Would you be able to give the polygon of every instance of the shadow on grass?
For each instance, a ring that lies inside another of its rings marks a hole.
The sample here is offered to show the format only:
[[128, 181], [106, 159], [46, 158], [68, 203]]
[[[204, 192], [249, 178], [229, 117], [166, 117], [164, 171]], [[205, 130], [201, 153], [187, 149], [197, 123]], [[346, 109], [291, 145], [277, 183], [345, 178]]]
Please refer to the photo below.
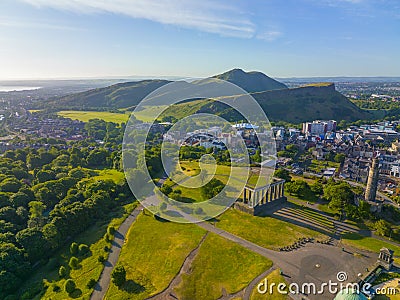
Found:
[[129, 280], [120, 288], [126, 292], [133, 294], [137, 294], [141, 293], [145, 291], [145, 287], [139, 284], [132, 280]]
[[188, 197], [182, 197], [178, 200], [177, 201], [184, 203], [193, 203], [197, 202], [193, 199]]
[[361, 235], [356, 233], [345, 233], [347, 234], [343, 234], [342, 237], [343, 239], [354, 240], [361, 240], [365, 237]]
[[69, 297], [74, 298], [72, 299], [80, 298], [82, 295], [82, 290], [78, 289], [76, 289], [71, 293], [70, 292]]

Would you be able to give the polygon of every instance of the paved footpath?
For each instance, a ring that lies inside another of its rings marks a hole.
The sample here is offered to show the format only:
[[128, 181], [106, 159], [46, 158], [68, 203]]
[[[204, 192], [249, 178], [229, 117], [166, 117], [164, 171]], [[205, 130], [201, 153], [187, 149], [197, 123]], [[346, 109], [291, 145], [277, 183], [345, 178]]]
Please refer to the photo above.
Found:
[[[274, 264], [274, 268], [280, 268], [284, 273], [285, 278], [288, 283], [296, 283], [300, 284], [312, 282], [319, 286], [324, 282], [329, 282], [329, 280], [335, 280], [336, 276], [339, 271], [346, 272], [349, 282], [357, 278], [357, 273], [363, 273], [366, 267], [371, 266], [376, 260], [376, 254], [372, 254], [368, 252], [360, 251], [357, 252], [364, 254], [359, 257], [354, 255], [352, 251], [342, 251], [341, 248], [328, 245], [316, 244], [308, 244], [297, 250], [289, 252], [280, 252], [267, 249], [235, 235], [225, 231], [206, 222], [202, 222], [197, 225], [207, 230], [244, 247], [255, 253], [272, 260]], [[290, 295], [294, 299], [315, 299], [320, 300], [331, 299], [335, 296], [327, 293], [315, 296], [310, 294], [307, 298], [303, 295]], [[248, 299], [250, 288], [247, 288], [248, 292], [243, 299]], [[264, 276], [269, 272], [265, 271]]]
[[120, 226], [115, 233], [114, 237], [108, 258], [104, 265], [104, 268], [96, 285], [90, 299], [95, 300], [102, 300], [106, 293], [110, 283], [111, 279], [111, 274], [114, 267], [117, 263], [121, 249], [124, 243], [125, 237], [127, 232], [143, 208], [141, 205], [138, 205], [130, 215], [126, 219]]

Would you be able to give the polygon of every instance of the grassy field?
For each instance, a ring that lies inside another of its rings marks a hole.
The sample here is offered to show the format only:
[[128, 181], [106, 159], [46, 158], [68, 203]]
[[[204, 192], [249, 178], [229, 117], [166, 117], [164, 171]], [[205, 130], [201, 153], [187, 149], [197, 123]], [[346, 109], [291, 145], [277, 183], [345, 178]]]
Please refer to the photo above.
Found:
[[312, 160], [310, 164], [307, 167], [309, 170], [315, 173], [322, 173], [325, 169], [330, 168], [335, 168], [337, 172], [341, 164], [335, 162], [327, 161]]
[[285, 283], [286, 285], [286, 282], [283, 276], [281, 275], [279, 270], [278, 269], [273, 271], [262, 280], [260, 281], [264, 283], [266, 278], [268, 285], [270, 285], [274, 282], [276, 284], [273, 290], [273, 292], [271, 295], [268, 290], [265, 294], [263, 294], [259, 293], [257, 287], [257, 286], [254, 288], [250, 297], [250, 300], [262, 300], [266, 299], [275, 300], [283, 300], [290, 299], [288, 296], [281, 294], [277, 292], [277, 285], [281, 283]]
[[170, 222], [157, 221], [153, 216], [141, 214], [138, 218], [127, 234], [127, 241], [121, 252], [119, 259], [119, 263], [125, 266], [127, 273], [127, 282], [123, 288], [119, 289], [112, 283], [106, 295], [106, 299], [144, 299], [160, 292], [167, 287], [169, 283], [178, 272], [186, 257], [198, 244], [205, 233], [203, 229], [193, 224], [181, 224]]
[[176, 292], [179, 299], [196, 299], [209, 300], [218, 299], [223, 295], [221, 290], [225, 289], [228, 295], [239, 291], [246, 287], [254, 278], [272, 266], [271, 261], [240, 246], [232, 242], [222, 238], [214, 234], [209, 234], [200, 249], [191, 266], [191, 273], [183, 275], [181, 284], [176, 288]]
[[208, 101], [206, 100], [196, 100], [194, 101], [193, 101], [182, 103], [177, 104], [169, 106], [163, 113], [161, 117], [166, 116], [173, 116], [178, 119], [182, 119], [183, 118], [194, 114], [195, 113], [205, 105]]
[[[199, 174], [200, 170], [199, 163], [196, 161], [181, 161], [180, 164], [183, 172], [175, 172], [172, 178], [174, 182], [178, 183], [172, 188], [181, 190], [182, 194], [181, 195], [184, 201], [191, 202], [201, 202], [206, 200], [201, 193], [201, 188], [191, 188], [188, 186], [200, 186], [204, 185], [200, 182], [201, 178], [197, 177], [193, 177]], [[210, 176], [210, 180], [215, 173], [214, 177], [220, 181], [225, 184], [228, 182], [231, 171], [231, 167], [224, 165], [217, 165], [214, 174], [214, 169], [212, 165], [202, 165], [207, 171]], [[231, 176], [231, 183], [240, 186], [245, 179], [247, 174], [243, 174], [243, 176]], [[184, 181], [184, 186], [178, 184], [183, 182], [185, 175], [193, 178]], [[235, 190], [231, 192], [227, 192], [230, 193], [235, 194]]]
[[150, 122], [155, 120], [154, 116], [160, 114], [163, 110], [167, 108], [167, 106], [165, 105], [162, 105], [158, 106], [146, 106], [142, 107], [145, 109], [138, 111], [136, 111], [132, 114], [136, 117], [135, 118], [144, 122]]
[[[182, 198], [183, 198], [190, 202], [200, 202], [205, 200], [201, 194], [200, 188], [190, 188], [187, 186], [201, 186], [200, 182], [201, 178], [194, 177], [200, 173], [199, 163], [196, 161], [181, 161], [180, 164], [183, 172], [175, 172], [172, 178], [174, 182], [178, 183], [178, 184], [184, 180], [185, 176], [193, 177], [185, 181], [185, 186], [181, 186], [177, 185], [172, 188], [176, 189], [180, 189], [182, 193]], [[230, 178], [232, 186], [243, 188], [242, 187], [246, 181], [249, 186], [255, 186], [259, 178], [258, 174], [248, 174], [245, 169], [237, 169], [238, 171], [232, 173], [231, 166], [221, 165], [217, 165], [215, 172], [213, 166], [205, 164], [203, 166], [207, 171], [209, 175], [215, 175], [213, 177], [219, 180], [226, 185]], [[259, 184], [266, 184], [266, 178], [259, 177], [261, 178]], [[237, 194], [234, 189], [233, 191], [227, 193], [228, 197], [230, 193], [235, 196]]]
[[378, 253], [382, 247], [388, 248], [394, 251], [394, 256], [395, 263], [400, 264], [400, 247], [384, 241], [371, 237], [365, 237], [360, 235], [356, 233], [348, 233], [342, 236], [342, 242], [344, 245], [348, 245], [353, 247]]
[[107, 112], [89, 111], [61, 111], [57, 113], [57, 114], [63, 117], [81, 121], [86, 122], [87, 122], [91, 119], [101, 119], [108, 122], [112, 122], [120, 124], [128, 121], [130, 115], [128, 114], [116, 113]]
[[122, 184], [124, 181], [125, 177], [124, 173], [114, 169], [106, 169], [98, 171], [98, 176], [91, 177], [91, 179], [96, 180], [105, 180], [109, 179], [113, 180], [116, 184]]
[[216, 224], [216, 226], [250, 241], [263, 247], [276, 250], [280, 247], [291, 245], [300, 238], [305, 237], [324, 238], [325, 235], [315, 231], [305, 228], [286, 222], [270, 217], [256, 217], [239, 211], [234, 209], [228, 209], [223, 215], [218, 218], [219, 220]]
[[[110, 243], [106, 241], [103, 237], [106, 232], [108, 226], [113, 226], [117, 229], [130, 213], [136, 207], [137, 203], [131, 203], [111, 214], [103, 222], [99, 222], [71, 241], [72, 244], [73, 240], [79, 244], [87, 244], [90, 248], [90, 255], [80, 259], [79, 265], [79, 269], [71, 270], [68, 266], [68, 262], [71, 256], [69, 249], [70, 242], [61, 250], [51, 258], [46, 265], [38, 269], [34, 274], [24, 285], [21, 289], [22, 292], [28, 288], [34, 286], [44, 285], [48, 287], [44, 295], [35, 297], [35, 299], [68, 299], [70, 298], [64, 290], [64, 284], [66, 279], [60, 279], [58, 275], [58, 270], [61, 265], [65, 266], [69, 273], [69, 277], [75, 281], [77, 288], [73, 295], [75, 297], [81, 297], [81, 299], [89, 299], [93, 289], [86, 286], [91, 278], [97, 281], [103, 269], [104, 265], [98, 261], [99, 256], [107, 257], [108, 253], [104, 249], [105, 246], [110, 247]], [[60, 288], [57, 293], [56, 287]]]

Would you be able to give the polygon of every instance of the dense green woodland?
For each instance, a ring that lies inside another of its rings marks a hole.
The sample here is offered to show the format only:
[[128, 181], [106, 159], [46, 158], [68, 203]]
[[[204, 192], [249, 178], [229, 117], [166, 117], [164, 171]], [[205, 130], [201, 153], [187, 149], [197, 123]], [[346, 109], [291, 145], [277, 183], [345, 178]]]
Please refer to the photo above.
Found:
[[[46, 142], [54, 145], [37, 149], [31, 147], [5, 152], [0, 159], [0, 299], [10, 299], [21, 298], [17, 294], [21, 285], [37, 267], [44, 264], [62, 246], [70, 245], [76, 235], [88, 228], [109, 213], [127, 203], [133, 201], [133, 197], [126, 182], [117, 183], [110, 179], [91, 179], [102, 169], [121, 169], [121, 145], [124, 126], [97, 120], [93, 120], [86, 124], [85, 128], [90, 136], [87, 140], [68, 145], [61, 141], [39, 139], [35, 142]], [[103, 139], [105, 143], [101, 145], [94, 141]]]

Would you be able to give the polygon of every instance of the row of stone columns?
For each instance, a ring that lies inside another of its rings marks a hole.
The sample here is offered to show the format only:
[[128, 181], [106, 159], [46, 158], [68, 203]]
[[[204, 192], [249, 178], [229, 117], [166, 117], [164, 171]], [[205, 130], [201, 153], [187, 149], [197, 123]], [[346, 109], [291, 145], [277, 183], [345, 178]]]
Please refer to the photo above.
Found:
[[248, 204], [249, 207], [253, 207], [259, 204], [261, 205], [278, 199], [284, 197], [284, 181], [282, 181], [264, 188], [258, 189], [256, 190], [245, 187], [243, 193], [243, 203]]

